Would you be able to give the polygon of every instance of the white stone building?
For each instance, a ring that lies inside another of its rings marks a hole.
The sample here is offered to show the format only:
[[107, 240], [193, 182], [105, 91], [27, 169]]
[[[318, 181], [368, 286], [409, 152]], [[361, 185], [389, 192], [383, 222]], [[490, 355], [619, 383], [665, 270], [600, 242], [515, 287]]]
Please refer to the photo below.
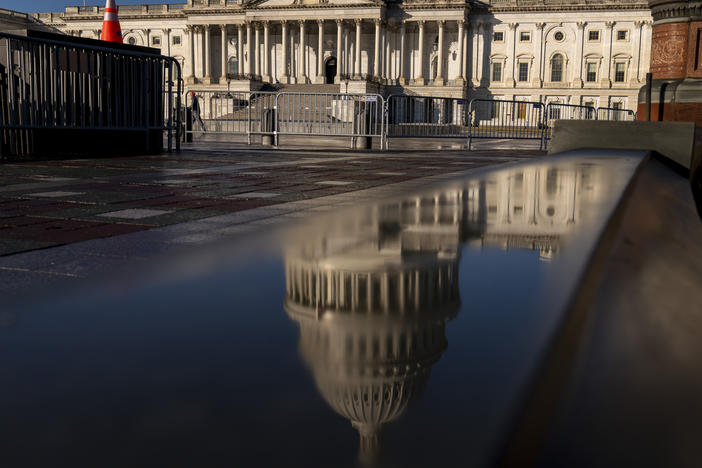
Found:
[[[203, 88], [226, 88], [228, 83], [244, 89], [258, 89], [264, 83], [291, 85], [334, 83], [338, 91], [374, 91], [439, 96], [496, 98], [577, 104], [635, 109], [637, 92], [643, 84], [650, 60], [651, 16], [645, 0], [413, 0], [399, 1], [361, 0], [188, 0], [187, 4], [120, 6], [119, 15], [125, 42], [156, 47], [180, 61], [187, 84]], [[41, 21], [67, 33], [92, 38], [99, 38], [103, 8], [73, 6], [62, 12], [35, 15]]]

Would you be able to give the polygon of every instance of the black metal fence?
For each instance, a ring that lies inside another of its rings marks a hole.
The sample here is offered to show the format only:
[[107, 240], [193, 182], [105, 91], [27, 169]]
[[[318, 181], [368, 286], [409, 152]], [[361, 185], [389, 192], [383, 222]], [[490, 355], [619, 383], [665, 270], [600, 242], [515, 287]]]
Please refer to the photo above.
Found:
[[[44, 38], [18, 36], [0, 33], [0, 158], [25, 156], [60, 147], [63, 140], [75, 147], [87, 140], [101, 140], [108, 148], [111, 143], [104, 141], [107, 132], [122, 131], [131, 139], [136, 139], [142, 149], [149, 151], [162, 150], [165, 131], [168, 149], [179, 148], [180, 114], [182, 83], [180, 67], [175, 59], [152, 53]], [[121, 146], [118, 139], [112, 146]]]

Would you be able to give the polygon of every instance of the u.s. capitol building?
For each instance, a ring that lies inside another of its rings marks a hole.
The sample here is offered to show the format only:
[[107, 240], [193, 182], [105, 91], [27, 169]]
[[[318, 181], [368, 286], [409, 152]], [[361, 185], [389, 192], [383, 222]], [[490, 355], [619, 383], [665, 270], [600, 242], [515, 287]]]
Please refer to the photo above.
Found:
[[[310, 84], [327, 84], [326, 91], [400, 93], [468, 98], [479, 97], [576, 104], [633, 109], [650, 64], [651, 16], [646, 0], [407, 0], [403, 1], [357, 0], [188, 0], [186, 4], [120, 6], [119, 15], [125, 43], [161, 48], [163, 53], [175, 57], [181, 64], [186, 82], [192, 88], [258, 89], [265, 83], [311, 89]], [[42, 22], [68, 34], [91, 38], [99, 37], [103, 13], [102, 7], [70, 6], [60, 13], [42, 13], [34, 16]]]

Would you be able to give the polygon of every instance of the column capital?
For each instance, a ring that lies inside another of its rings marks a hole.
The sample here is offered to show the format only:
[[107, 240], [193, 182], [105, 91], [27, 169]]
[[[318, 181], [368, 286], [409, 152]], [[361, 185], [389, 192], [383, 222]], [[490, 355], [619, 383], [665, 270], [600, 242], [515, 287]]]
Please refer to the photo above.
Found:
[[582, 30], [586, 27], [587, 23], [588, 22], [577, 22], [576, 24], [578, 29], [581, 30]]
[[162, 32], [165, 34], [169, 34], [171, 30], [170, 28], [162, 28]]
[[323, 26], [325, 22], [325, 20], [323, 19], [317, 19], [316, 21], [318, 25], [319, 26]]
[[222, 31], [226, 31], [227, 27], [227, 25], [225, 24], [219, 24], [220, 30]]
[[301, 19], [299, 20], [297, 20], [297, 22], [301, 27], [305, 25], [306, 21], [307, 20]]
[[344, 20], [340, 18], [336, 18], [338, 19], [335, 19], [336, 24], [339, 25], [343, 25]]
[[516, 30], [519, 25], [519, 23], [508, 23], [510, 24], [508, 26], [510, 30]]
[[384, 21], [383, 20], [379, 18], [376, 18], [373, 20], [375, 25], [378, 26], [384, 23]]
[[605, 26], [609, 29], [612, 29], [616, 23], [615, 21], [607, 21], [609, 22], [605, 22]]
[[634, 22], [634, 23], [637, 28], [639, 28], [643, 27], [646, 23], [646, 21], [638, 20]]
[[146, 35], [150, 34], [151, 30], [152, 29], [146, 28], [143, 30]]
[[[93, 30], [93, 32], [95, 35], [99, 37], [101, 32], [101, 30], [100, 29], [97, 29]], [[163, 32], [167, 34], [168, 34], [169, 29], [164, 29]]]
[[417, 20], [416, 22], [418, 26], [423, 28], [426, 21], [427, 20]]
[[210, 26], [209, 24], [205, 24], [200, 26], [201, 27], [203, 31], [208, 32], [209, 32], [210, 28]]
[[441, 19], [440, 20], [436, 20], [436, 22], [439, 26], [443, 27], [445, 25], [446, 21], [447, 20]]
[[541, 22], [540, 23], [536, 23], [536, 26], [538, 30], [543, 30], [545, 28], [546, 24], [547, 23]]
[[354, 22], [358, 27], [362, 22], [362, 19], [358, 18], [356, 18], [355, 17]]
[[461, 26], [465, 26], [466, 22], [466, 20], [464, 19], [461, 19], [457, 20], [457, 25]]

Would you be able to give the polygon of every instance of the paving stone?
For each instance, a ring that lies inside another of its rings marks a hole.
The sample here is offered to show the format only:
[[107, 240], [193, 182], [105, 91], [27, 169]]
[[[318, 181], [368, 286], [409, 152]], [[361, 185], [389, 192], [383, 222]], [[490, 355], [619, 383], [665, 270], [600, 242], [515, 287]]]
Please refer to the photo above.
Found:
[[116, 218], [129, 219], [141, 219], [169, 213], [169, 211], [149, 209], [124, 209], [126, 210], [113, 211], [105, 213], [100, 214], [97, 216], [104, 217]]

